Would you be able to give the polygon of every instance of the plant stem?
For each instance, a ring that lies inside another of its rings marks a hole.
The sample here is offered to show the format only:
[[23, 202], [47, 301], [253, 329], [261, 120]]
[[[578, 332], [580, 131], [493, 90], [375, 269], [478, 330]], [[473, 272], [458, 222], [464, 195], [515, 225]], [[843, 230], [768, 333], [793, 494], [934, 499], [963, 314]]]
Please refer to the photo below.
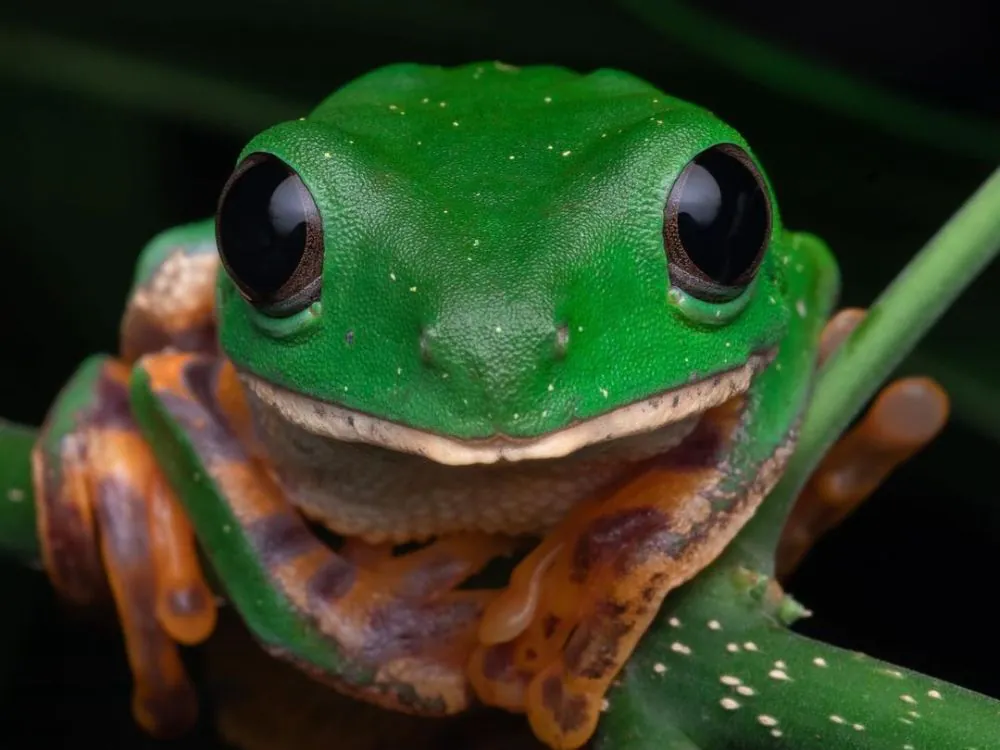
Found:
[[33, 566], [41, 558], [36, 525], [36, 509], [31, 474], [30, 454], [37, 436], [37, 430], [0, 420], [0, 555], [11, 556], [18, 561]]
[[834, 355], [829, 358], [818, 374], [814, 394], [804, 420], [797, 449], [782, 479], [749, 526], [745, 535], [754, 538], [755, 556], [764, 571], [768, 569], [790, 505], [822, 457], [887, 378], [951, 304], [1000, 251], [1000, 169], [996, 170], [919, 252], [872, 305], [865, 319]]

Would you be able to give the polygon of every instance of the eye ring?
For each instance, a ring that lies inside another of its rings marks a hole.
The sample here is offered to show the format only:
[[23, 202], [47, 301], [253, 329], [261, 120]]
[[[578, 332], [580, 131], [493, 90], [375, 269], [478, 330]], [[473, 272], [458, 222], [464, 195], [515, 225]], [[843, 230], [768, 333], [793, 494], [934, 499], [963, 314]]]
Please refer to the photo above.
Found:
[[250, 155], [239, 164], [225, 184], [220, 196], [216, 218], [217, 246], [223, 266], [242, 296], [260, 312], [271, 317], [287, 317], [301, 311], [320, 298], [324, 237], [322, 222], [315, 200], [295, 170], [275, 155], [259, 152]]
[[750, 156], [741, 148], [733, 144], [718, 144], [701, 152], [690, 161], [672, 186], [664, 208], [663, 239], [671, 285], [699, 300], [711, 303], [729, 302], [743, 293], [757, 273], [770, 239], [772, 222], [772, 206], [762, 175]]

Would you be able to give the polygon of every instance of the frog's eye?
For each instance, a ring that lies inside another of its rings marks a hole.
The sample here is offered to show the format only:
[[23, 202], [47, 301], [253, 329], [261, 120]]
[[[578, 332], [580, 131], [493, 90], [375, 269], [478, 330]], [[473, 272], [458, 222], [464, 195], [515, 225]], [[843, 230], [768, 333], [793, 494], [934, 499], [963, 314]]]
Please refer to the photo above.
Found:
[[320, 293], [323, 250], [323, 236], [321, 220], [314, 200], [299, 176], [285, 163], [272, 155], [257, 153], [250, 156], [239, 165], [224, 187], [219, 203], [216, 228], [218, 248], [225, 269], [245, 298], [263, 313], [276, 317], [289, 316], [304, 309], [318, 299]]
[[724, 302], [738, 297], [753, 279], [766, 249], [771, 229], [771, 208], [762, 177], [748, 154], [737, 146], [726, 144], [709, 148], [694, 158], [681, 173], [669, 194], [664, 213], [663, 236], [671, 283], [682, 291], [706, 302]]

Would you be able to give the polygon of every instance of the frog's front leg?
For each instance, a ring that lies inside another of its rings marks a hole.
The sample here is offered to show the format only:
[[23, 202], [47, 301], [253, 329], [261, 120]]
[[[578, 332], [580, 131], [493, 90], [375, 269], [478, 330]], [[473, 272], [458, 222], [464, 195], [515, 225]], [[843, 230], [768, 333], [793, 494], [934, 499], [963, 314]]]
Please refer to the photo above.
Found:
[[133, 416], [129, 398], [130, 364], [144, 353], [164, 348], [215, 353], [213, 299], [218, 260], [210, 220], [164, 232], [144, 247], [123, 321], [120, 358], [96, 357], [84, 363], [58, 397], [48, 415], [32, 457], [44, 565], [56, 589], [72, 603], [91, 604], [111, 594], [123, 627], [130, 664], [135, 679], [133, 709], [139, 723], [154, 735], [170, 735], [186, 729], [196, 716], [196, 699], [180, 661], [177, 644], [196, 644], [212, 633], [216, 616], [215, 601], [200, 571], [193, 533]]
[[721, 553], [777, 479], [775, 468], [786, 453], [782, 447], [735, 498], [726, 486], [728, 457], [744, 399], [736, 398], [705, 413], [696, 430], [681, 447], [652, 462], [637, 478], [606, 496], [578, 505], [515, 570], [509, 586], [484, 615], [480, 633], [481, 645], [470, 664], [470, 677], [483, 702], [526, 712], [536, 735], [553, 748], [577, 748], [587, 741], [596, 727], [606, 691], [656, 614], [665, 595], [695, 575]]
[[216, 613], [214, 598], [200, 573], [193, 534], [129, 409], [128, 390], [130, 367], [119, 361], [101, 356], [87, 361], [64, 390], [48, 418], [33, 457], [38, 503], [38, 523], [45, 567], [57, 591], [74, 604], [92, 605], [111, 593], [124, 633], [129, 663], [134, 676], [133, 711], [140, 725], [157, 736], [171, 735], [190, 726], [196, 714], [196, 698], [181, 663], [177, 644], [201, 643], [214, 629]]
[[174, 434], [158, 455], [170, 480], [176, 484], [206, 555], [244, 621], [267, 650], [345, 692], [394, 709], [423, 714], [450, 714], [467, 708], [472, 697], [465, 671], [482, 613], [494, 592], [458, 589], [458, 585], [512, 548], [510, 539], [480, 534], [444, 538], [403, 556], [352, 541], [338, 551], [321, 541], [280, 489], [267, 461], [253, 449], [248, 409], [234, 369], [227, 361], [205, 356], [165, 353], [142, 358], [132, 393], [136, 412], [145, 429]]

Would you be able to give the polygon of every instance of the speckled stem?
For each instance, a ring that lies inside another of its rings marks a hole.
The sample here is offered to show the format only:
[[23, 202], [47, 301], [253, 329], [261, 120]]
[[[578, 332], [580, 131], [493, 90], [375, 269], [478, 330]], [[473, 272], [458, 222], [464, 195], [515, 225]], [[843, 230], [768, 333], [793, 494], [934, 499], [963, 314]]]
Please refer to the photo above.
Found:
[[1000, 169], [996, 170], [910, 261], [869, 309], [868, 315], [834, 355], [829, 358], [818, 375], [815, 390], [801, 430], [799, 444], [781, 480], [738, 541], [756, 556], [757, 569], [769, 571], [787, 513], [805, 482], [823, 456], [889, 376], [953, 302], [1000, 251]]
[[722, 748], [801, 750], [819, 748], [843, 750], [986, 750], [1000, 747], [1000, 702], [932, 678], [800, 636], [780, 624], [783, 600], [768, 597], [766, 583], [737, 565], [734, 554], [669, 600], [658, 626], [647, 636], [609, 697], [609, 706], [600, 727], [594, 750], [718, 750]]
[[0, 420], [0, 555], [12, 557], [20, 562], [32, 565], [37, 564], [40, 556], [39, 543], [36, 531], [36, 515], [31, 476], [30, 453], [37, 435], [37, 430]]

